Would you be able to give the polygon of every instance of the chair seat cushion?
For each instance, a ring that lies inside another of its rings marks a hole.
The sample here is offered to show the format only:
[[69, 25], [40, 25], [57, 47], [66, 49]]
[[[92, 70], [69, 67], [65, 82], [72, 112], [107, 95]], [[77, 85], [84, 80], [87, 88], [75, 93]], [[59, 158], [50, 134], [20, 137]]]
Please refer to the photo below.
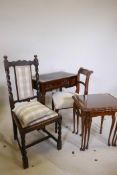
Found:
[[63, 92], [58, 92], [54, 93], [52, 98], [53, 98], [54, 105], [55, 109], [70, 108], [74, 107], [73, 106], [73, 100], [72, 96], [76, 93], [69, 92], [65, 92], [61, 91]]
[[23, 127], [34, 124], [34, 123], [38, 123], [52, 118], [58, 116], [58, 114], [49, 108], [39, 102], [35, 101], [31, 101], [33, 102], [24, 102], [23, 104], [23, 102], [17, 105], [13, 110], [13, 111], [20, 121], [20, 122], [23, 126]]

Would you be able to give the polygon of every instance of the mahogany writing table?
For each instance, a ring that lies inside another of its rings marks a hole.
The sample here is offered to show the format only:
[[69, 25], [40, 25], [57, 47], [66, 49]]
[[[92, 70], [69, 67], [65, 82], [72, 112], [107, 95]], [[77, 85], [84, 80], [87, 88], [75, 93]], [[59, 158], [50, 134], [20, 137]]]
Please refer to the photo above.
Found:
[[[76, 85], [77, 77], [77, 75], [70, 73], [61, 71], [59, 72], [54, 72], [46, 74], [40, 74], [39, 77], [40, 87], [41, 101], [44, 105], [45, 103], [45, 96], [46, 92], [51, 91], [55, 89], [60, 89], [61, 91], [63, 87], [68, 88], [66, 87], [71, 87]], [[33, 77], [32, 80], [33, 84], [33, 88], [36, 89], [35, 77]]]

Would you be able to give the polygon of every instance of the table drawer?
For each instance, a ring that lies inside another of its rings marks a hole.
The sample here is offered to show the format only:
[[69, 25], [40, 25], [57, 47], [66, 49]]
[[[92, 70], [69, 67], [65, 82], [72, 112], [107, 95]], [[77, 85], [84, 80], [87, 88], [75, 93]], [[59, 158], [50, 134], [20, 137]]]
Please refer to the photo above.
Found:
[[45, 88], [44, 89], [44, 91], [50, 91], [51, 90], [60, 88], [64, 87], [68, 88], [66, 87], [71, 87], [76, 85], [76, 78], [74, 77], [75, 78], [67, 79], [58, 80], [51, 82], [49, 82], [41, 86], [41, 89]]
[[69, 87], [70, 82], [69, 79], [64, 79], [60, 82], [60, 86], [63, 87]]
[[42, 84], [41, 83], [40, 89], [41, 87], [41, 91], [50, 91], [54, 89], [57, 89], [61, 87], [61, 82], [59, 81], [52, 81], [54, 82], [49, 82]]
[[76, 84], [77, 78], [75, 77], [70, 79], [69, 80], [69, 86], [75, 86]]

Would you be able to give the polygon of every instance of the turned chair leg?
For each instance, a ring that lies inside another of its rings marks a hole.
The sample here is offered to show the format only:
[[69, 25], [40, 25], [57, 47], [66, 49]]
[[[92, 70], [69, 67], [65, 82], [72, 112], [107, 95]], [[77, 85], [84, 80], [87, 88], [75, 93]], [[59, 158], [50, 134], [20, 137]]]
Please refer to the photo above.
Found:
[[61, 134], [61, 129], [62, 117], [61, 117], [58, 122], [56, 122], [58, 126], [58, 139], [57, 144], [57, 148], [59, 151], [62, 147]]
[[12, 117], [13, 127], [14, 141], [15, 140], [17, 139], [17, 127], [15, 122], [13, 118]]
[[[56, 113], [57, 112], [58, 114], [58, 110], [56, 110], [55, 109], [53, 99], [52, 101], [52, 110], [55, 110]], [[57, 127], [58, 129], [57, 123], [56, 121], [55, 124], [55, 133], [57, 133]]]
[[28, 161], [26, 149], [25, 142], [25, 134], [22, 134], [21, 132], [21, 152], [22, 156], [23, 166], [24, 169], [28, 168]]
[[[56, 123], [55, 121], [55, 133], [57, 133], [58, 125], [57, 121]], [[58, 113], [59, 111], [60, 110], [56, 110], [54, 111]]]
[[117, 136], [117, 122], [116, 124], [113, 136], [112, 141], [112, 146], [116, 146]]
[[115, 122], [115, 114], [113, 114], [112, 117], [112, 121], [110, 131], [108, 140], [108, 144], [110, 147], [110, 140], [113, 129]]
[[55, 122], [55, 133], [57, 133], [57, 130], [58, 124], [59, 123]]

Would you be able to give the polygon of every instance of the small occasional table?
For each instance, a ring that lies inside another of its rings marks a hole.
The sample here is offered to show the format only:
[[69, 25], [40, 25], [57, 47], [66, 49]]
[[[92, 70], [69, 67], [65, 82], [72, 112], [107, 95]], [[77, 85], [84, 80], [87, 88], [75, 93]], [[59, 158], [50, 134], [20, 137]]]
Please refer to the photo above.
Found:
[[[45, 103], [45, 96], [46, 92], [51, 91], [55, 89], [60, 89], [61, 91], [63, 87], [72, 87], [76, 85], [77, 77], [77, 75], [75, 74], [70, 73], [61, 71], [57, 72], [54, 72], [46, 74], [40, 74], [39, 77], [40, 87], [41, 101], [44, 105]], [[34, 76], [32, 79], [33, 84], [33, 88], [36, 89], [36, 85], [35, 78]]]
[[92, 120], [93, 117], [102, 116], [103, 116], [107, 115], [112, 117], [112, 121], [109, 135], [108, 140], [108, 145], [110, 145], [110, 139], [111, 135], [115, 122], [115, 114], [117, 111], [117, 98], [116, 98], [109, 94], [91, 94], [83, 96], [81, 95], [74, 95], [73, 97], [75, 105], [78, 109], [79, 111], [79, 108], [81, 112], [82, 126], [82, 138], [80, 151], [81, 150], [89, 149], [88, 148], [89, 139], [90, 135], [90, 131]]

